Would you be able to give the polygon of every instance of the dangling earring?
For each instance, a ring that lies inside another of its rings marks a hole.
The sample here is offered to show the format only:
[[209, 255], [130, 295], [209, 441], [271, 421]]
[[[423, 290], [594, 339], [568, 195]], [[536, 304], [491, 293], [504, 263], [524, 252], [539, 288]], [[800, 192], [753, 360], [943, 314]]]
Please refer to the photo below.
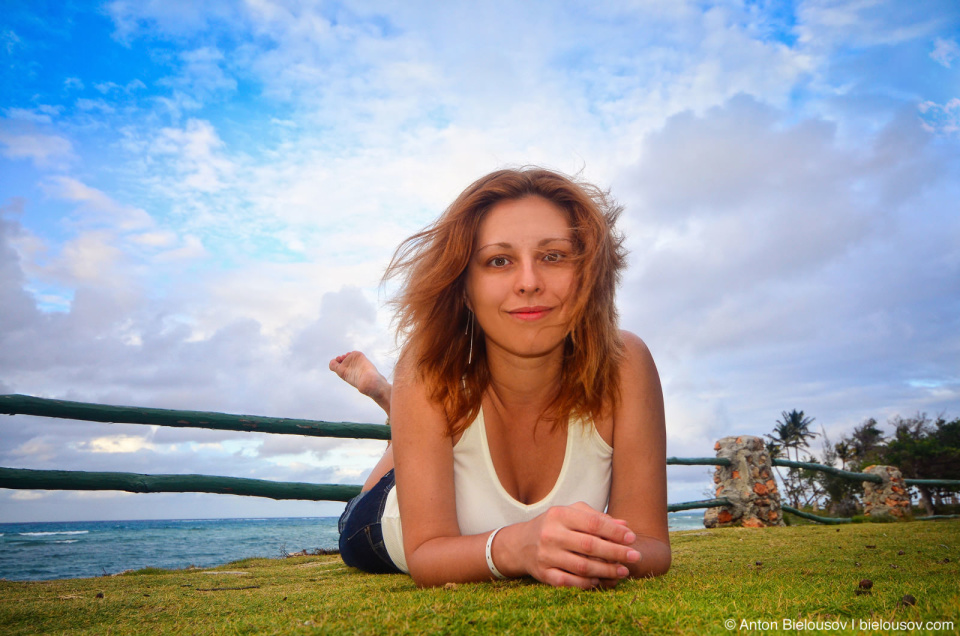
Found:
[[471, 311], [470, 318], [470, 323], [465, 331], [465, 335], [469, 329], [469, 346], [468, 363], [468, 367], [472, 362], [472, 354], [474, 334], [474, 315]]

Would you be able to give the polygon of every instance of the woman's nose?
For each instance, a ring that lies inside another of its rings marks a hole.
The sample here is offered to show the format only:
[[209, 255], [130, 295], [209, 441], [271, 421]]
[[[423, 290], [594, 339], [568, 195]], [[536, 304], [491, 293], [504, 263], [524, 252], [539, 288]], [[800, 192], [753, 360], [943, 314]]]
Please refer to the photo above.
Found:
[[542, 289], [542, 280], [535, 262], [531, 260], [524, 261], [518, 269], [518, 274], [516, 286], [516, 290], [518, 294], [539, 293]]

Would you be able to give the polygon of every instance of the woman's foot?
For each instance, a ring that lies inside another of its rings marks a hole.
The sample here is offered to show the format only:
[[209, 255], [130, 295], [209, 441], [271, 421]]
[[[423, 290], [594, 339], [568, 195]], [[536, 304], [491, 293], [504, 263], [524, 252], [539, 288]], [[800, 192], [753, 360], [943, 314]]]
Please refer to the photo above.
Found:
[[366, 357], [361, 351], [353, 351], [336, 357], [330, 361], [329, 368], [350, 385], [355, 387], [359, 392], [371, 398], [389, 415], [392, 386], [386, 379]]

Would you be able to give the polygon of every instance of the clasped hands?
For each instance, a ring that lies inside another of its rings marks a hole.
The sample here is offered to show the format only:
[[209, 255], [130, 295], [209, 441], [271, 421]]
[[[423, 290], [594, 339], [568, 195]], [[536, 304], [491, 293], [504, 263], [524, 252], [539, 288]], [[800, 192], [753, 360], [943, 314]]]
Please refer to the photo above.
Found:
[[613, 587], [631, 573], [626, 565], [639, 562], [642, 556], [633, 546], [637, 535], [627, 527], [625, 522], [593, 509], [585, 503], [580, 502], [572, 505], [553, 507], [528, 522], [506, 528], [496, 538], [493, 550], [494, 559], [501, 571], [509, 575], [530, 575], [542, 582], [555, 586], [570, 586], [584, 589]]

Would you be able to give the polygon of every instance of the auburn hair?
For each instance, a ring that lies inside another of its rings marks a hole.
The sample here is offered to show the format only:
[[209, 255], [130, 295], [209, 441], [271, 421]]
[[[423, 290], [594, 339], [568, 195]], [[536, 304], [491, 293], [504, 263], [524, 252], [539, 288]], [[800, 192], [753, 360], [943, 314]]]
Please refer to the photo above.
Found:
[[619, 331], [615, 294], [626, 257], [622, 236], [614, 227], [622, 209], [607, 193], [590, 184], [545, 169], [528, 167], [520, 169], [500, 170], [484, 176], [466, 188], [433, 224], [403, 241], [394, 254], [383, 279], [399, 278], [402, 286], [392, 302], [396, 309], [398, 336], [413, 355], [420, 379], [426, 384], [429, 397], [444, 408], [451, 437], [467, 427], [479, 413], [483, 394], [490, 382], [482, 329], [477, 322], [471, 330], [471, 313], [466, 304], [466, 275], [481, 221], [498, 202], [538, 196], [554, 204], [567, 215], [573, 235], [576, 284], [573, 294], [558, 394], [543, 417], [562, 427], [572, 418], [601, 418], [606, 410], [617, 403], [619, 395], [619, 366], [625, 350]]

